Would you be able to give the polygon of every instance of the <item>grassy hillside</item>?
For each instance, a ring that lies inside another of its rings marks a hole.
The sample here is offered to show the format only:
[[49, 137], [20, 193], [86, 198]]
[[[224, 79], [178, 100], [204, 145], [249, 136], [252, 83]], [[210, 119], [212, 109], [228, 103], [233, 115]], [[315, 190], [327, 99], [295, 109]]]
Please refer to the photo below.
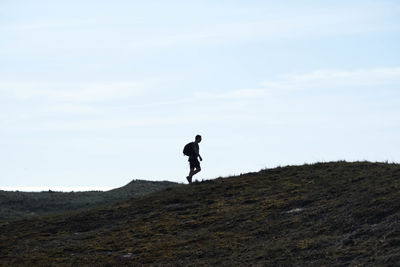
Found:
[[85, 208], [89, 208], [98, 205], [109, 204], [150, 193], [171, 186], [178, 184], [166, 181], [160, 182], [138, 180], [134, 180], [122, 187], [108, 191], [66, 192], [56, 192], [52, 191], [38, 192], [20, 192], [0, 191], [0, 220], [18, 218], [37, 215], [46, 215]]
[[350, 265], [392, 266], [400, 263], [400, 165], [392, 164], [361, 162], [350, 163], [342, 162], [333, 162], [310, 165], [284, 167], [188, 185], [180, 185], [124, 202], [87, 211], [5, 222], [0, 225], [0, 260], [2, 264], [25, 265], [70, 265], [129, 266], [142, 264], [147, 265], [192, 266], [205, 265], [227, 266], [238, 265], [295, 265], [299, 266]]

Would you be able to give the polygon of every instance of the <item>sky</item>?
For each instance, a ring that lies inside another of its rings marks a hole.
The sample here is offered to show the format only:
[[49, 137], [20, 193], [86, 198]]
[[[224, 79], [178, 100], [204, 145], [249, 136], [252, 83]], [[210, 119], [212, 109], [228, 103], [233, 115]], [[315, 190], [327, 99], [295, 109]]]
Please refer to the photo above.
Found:
[[166, 180], [184, 183], [189, 170], [187, 159], [182, 153], [183, 146], [200, 133], [203, 138], [200, 147], [202, 170], [195, 178], [206, 180], [280, 166], [341, 160], [354, 161], [358, 160], [400, 162], [400, 2], [387, 0], [287, 1], [180, 1], [76, 0], [64, 1], [0, 0], [0, 190], [70, 190], [109, 189], [122, 186], [134, 179], [161, 181]]

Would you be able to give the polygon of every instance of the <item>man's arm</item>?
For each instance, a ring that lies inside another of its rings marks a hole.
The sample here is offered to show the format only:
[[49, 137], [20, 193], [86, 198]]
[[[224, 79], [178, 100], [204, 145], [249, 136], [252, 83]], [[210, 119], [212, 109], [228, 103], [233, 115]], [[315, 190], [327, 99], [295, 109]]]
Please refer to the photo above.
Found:
[[202, 158], [199, 153], [199, 149], [196, 147], [195, 146], [194, 151], [197, 158], [198, 156], [201, 162], [202, 160]]

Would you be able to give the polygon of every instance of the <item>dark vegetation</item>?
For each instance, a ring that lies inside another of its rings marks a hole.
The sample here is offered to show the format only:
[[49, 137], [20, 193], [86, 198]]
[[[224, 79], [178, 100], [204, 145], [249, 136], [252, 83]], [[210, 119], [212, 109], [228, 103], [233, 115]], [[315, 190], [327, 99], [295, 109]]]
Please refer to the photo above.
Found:
[[138, 180], [134, 180], [122, 187], [107, 191], [66, 192], [58, 192], [50, 191], [36, 192], [0, 191], [0, 219], [10, 219], [38, 215], [45, 215], [93, 207], [99, 205], [109, 204], [150, 193], [170, 186], [177, 185], [176, 183], [164, 181], [160, 182]]
[[37, 266], [134, 266], [141, 265], [196, 266], [200, 265], [229, 266], [349, 266], [396, 266], [400, 261], [400, 165], [394, 164], [359, 162], [332, 162], [270, 169], [228, 178], [220, 178], [210, 181], [172, 187], [134, 199], [85, 211], [2, 222], [0, 228], [0, 263], [6, 265]]

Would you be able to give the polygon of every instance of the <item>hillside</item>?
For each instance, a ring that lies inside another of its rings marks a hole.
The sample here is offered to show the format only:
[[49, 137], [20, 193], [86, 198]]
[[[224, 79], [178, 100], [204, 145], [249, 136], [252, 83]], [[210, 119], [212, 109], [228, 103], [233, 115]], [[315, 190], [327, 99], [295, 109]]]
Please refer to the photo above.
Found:
[[161, 182], [138, 180], [133, 180], [125, 186], [107, 191], [66, 192], [56, 192], [52, 191], [36, 192], [0, 191], [0, 220], [27, 217], [27, 216], [46, 215], [81, 209], [85, 209], [99, 205], [109, 204], [150, 193], [164, 188], [176, 185], [176, 183], [165, 181]]
[[190, 185], [179, 185], [123, 202], [86, 211], [43, 217], [24, 219], [0, 223], [0, 257], [2, 265], [41, 266], [61, 265], [78, 266], [106, 266], [159, 265], [184, 266], [213, 265], [217, 266], [280, 265], [312, 266], [331, 265], [349, 265], [392, 266], [400, 263], [400, 165], [394, 164], [359, 162], [332, 162], [270, 169], [228, 178], [222, 178]]

